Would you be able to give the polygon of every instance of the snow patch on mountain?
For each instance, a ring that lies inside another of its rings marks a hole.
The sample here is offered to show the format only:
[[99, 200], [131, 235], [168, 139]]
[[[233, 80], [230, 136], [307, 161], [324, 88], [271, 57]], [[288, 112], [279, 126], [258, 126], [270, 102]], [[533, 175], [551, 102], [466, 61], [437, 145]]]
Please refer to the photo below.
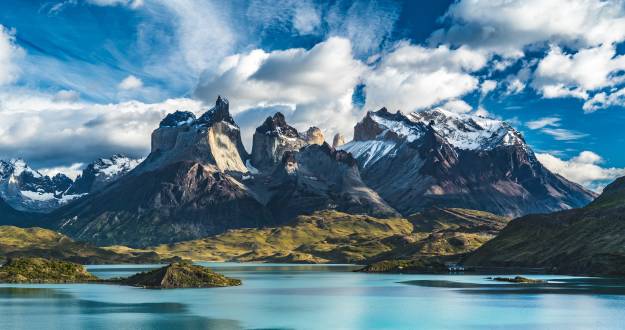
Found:
[[336, 148], [351, 153], [354, 158], [358, 159], [364, 157], [363, 168], [373, 164], [396, 149], [397, 143], [393, 141], [381, 140], [372, 140], [368, 141], [352, 141]]

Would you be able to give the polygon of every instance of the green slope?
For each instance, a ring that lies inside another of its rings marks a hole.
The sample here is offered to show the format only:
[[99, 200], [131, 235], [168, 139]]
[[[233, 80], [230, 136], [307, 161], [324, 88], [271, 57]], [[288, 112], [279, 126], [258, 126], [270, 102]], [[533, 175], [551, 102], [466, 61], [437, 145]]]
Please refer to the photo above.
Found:
[[70, 261], [83, 264], [124, 263], [157, 263], [161, 261], [160, 257], [154, 253], [118, 253], [100, 248], [88, 243], [78, 242], [72, 240], [66, 236], [54, 231], [37, 227], [31, 228], [22, 228], [11, 226], [0, 226], [0, 260], [16, 257], [24, 256], [48, 258]]
[[585, 208], [548, 214], [526, 216], [513, 221], [494, 239], [484, 245], [465, 260], [465, 265], [483, 267], [522, 267], [541, 268], [549, 272], [579, 274], [625, 274], [625, 178], [620, 178], [606, 188], [601, 196]]

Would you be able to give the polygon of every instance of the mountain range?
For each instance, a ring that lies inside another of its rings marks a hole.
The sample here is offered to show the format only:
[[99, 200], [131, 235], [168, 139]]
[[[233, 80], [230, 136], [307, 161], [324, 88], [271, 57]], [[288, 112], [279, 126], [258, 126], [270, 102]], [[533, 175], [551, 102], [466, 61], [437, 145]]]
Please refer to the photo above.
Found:
[[[67, 183], [64, 190], [55, 190], [54, 200], [73, 199], [66, 203], [57, 202], [50, 212], [39, 216], [40, 225], [59, 230], [73, 238], [102, 245], [121, 244], [138, 247], [196, 239], [225, 232], [230, 229], [270, 227], [292, 224], [298, 216], [328, 210], [386, 218], [410, 215], [433, 207], [476, 209], [507, 217], [569, 209], [586, 205], [595, 197], [593, 193], [549, 171], [538, 161], [520, 133], [504, 122], [472, 115], [461, 115], [438, 109], [409, 114], [391, 113], [385, 109], [369, 113], [354, 127], [354, 141], [344, 144], [344, 138], [336, 136], [331, 147], [320, 130], [314, 126], [302, 133], [289, 125], [280, 112], [268, 118], [255, 130], [251, 155], [243, 146], [240, 130], [230, 113], [228, 100], [219, 97], [214, 107], [197, 118], [192, 112], [179, 111], [167, 115], [152, 134], [150, 154], [142, 162], [119, 158], [98, 161], [87, 167], [76, 181], [56, 179]], [[11, 177], [37, 171], [12, 171]], [[3, 198], [14, 210], [19, 203]], [[20, 210], [34, 211], [23, 206]], [[10, 178], [2, 182], [16, 182]]]

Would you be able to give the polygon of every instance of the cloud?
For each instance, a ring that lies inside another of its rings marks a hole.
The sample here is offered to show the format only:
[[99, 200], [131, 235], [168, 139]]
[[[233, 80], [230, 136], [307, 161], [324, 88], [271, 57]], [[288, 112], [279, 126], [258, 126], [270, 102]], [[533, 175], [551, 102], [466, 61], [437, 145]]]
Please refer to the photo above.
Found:
[[135, 9], [140, 7], [143, 6], [144, 2], [143, 0], [86, 0], [86, 2], [92, 4], [92, 5], [103, 6], [126, 6]]
[[11, 83], [15, 81], [20, 73], [20, 69], [15, 61], [23, 55], [23, 50], [16, 45], [15, 42], [14, 33], [6, 28], [2, 25], [0, 25], [0, 85], [3, 85]]
[[133, 75], [130, 75], [123, 79], [117, 87], [123, 90], [131, 90], [138, 89], [142, 87], [143, 87], [143, 83], [140, 79]]
[[55, 175], [60, 173], [65, 175], [73, 180], [75, 180], [82, 172], [84, 165], [83, 163], [75, 163], [68, 166], [59, 166], [55, 167], [45, 168], [38, 169], [39, 172], [45, 175], [52, 177]]
[[603, 167], [601, 165], [604, 161], [602, 157], [591, 151], [582, 151], [579, 155], [567, 160], [564, 160], [548, 153], [538, 153], [536, 155], [540, 162], [551, 171], [560, 175], [574, 182], [581, 184], [586, 187], [598, 191], [602, 190], [605, 185], [617, 178], [625, 175], [625, 168]]
[[326, 20], [329, 30], [329, 35], [337, 35], [347, 38], [352, 41], [353, 48], [356, 54], [360, 55], [373, 53], [378, 50], [390, 36], [394, 29], [396, 21], [399, 19], [401, 9], [398, 2], [387, 0], [371, 0], [367, 1], [337, 1], [335, 5], [328, 9]]
[[134, 157], [144, 156], [149, 152], [151, 132], [165, 115], [176, 110], [188, 110], [200, 114], [203, 108], [200, 102], [188, 99], [171, 99], [156, 103], [145, 103], [134, 101], [106, 104], [89, 103], [70, 100], [61, 100], [52, 95], [25, 90], [13, 90], [0, 93], [0, 158], [19, 157], [26, 159], [36, 167], [56, 167], [76, 163], [88, 163], [99, 157], [107, 157], [119, 152]]
[[452, 24], [449, 28], [436, 31], [431, 38], [432, 42], [449, 42], [455, 45], [468, 45], [485, 49], [512, 57], [521, 56], [526, 46], [548, 42], [583, 47], [611, 44], [625, 40], [625, 8], [622, 1], [582, 0], [495, 0], [487, 1], [461, 0], [451, 5], [445, 17]]
[[617, 56], [615, 47], [611, 45], [606, 45], [598, 47], [583, 49], [574, 54], [566, 54], [558, 47], [552, 47], [548, 53], [539, 63], [535, 71], [532, 86], [540, 92], [544, 97], [551, 98], [570, 96], [584, 99], [588, 98], [588, 92], [607, 87], [613, 86], [623, 81], [623, 76], [616, 74], [625, 69], [625, 56], [621, 55]]
[[153, 57], [147, 61], [145, 71], [156, 75], [192, 81], [196, 80], [199, 75], [208, 70], [212, 71], [224, 57], [232, 53], [239, 40], [241, 33], [235, 29], [231, 23], [237, 20], [231, 16], [230, 2], [182, 0], [175, 1], [167, 0], [154, 0], [145, 5], [145, 12], [149, 20], [139, 25], [138, 37], [140, 46], [147, 52], [155, 53]]
[[314, 2], [309, 0], [287, 0], [278, 2], [267, 0], [252, 0], [247, 7], [245, 15], [255, 30], [259, 30], [261, 34], [268, 30], [282, 29], [292, 32], [297, 35], [303, 35], [316, 34], [321, 32], [322, 18], [322, 8]]
[[201, 81], [195, 92], [195, 96], [206, 102], [213, 102], [217, 95], [225, 95], [231, 99], [231, 109], [236, 114], [250, 108], [261, 108], [281, 105], [289, 107], [293, 110], [288, 118], [299, 129], [307, 128], [307, 125], [318, 125], [328, 133], [340, 131], [345, 134], [350, 131], [355, 120], [355, 110], [350, 101], [355, 88], [366, 69], [365, 65], [353, 57], [350, 40], [334, 37], [316, 45], [308, 51], [300, 48], [269, 52], [258, 49], [246, 53], [233, 55], [225, 58], [214, 76]]
[[529, 128], [533, 130], [540, 129], [549, 126], [559, 126], [559, 122], [561, 121], [561, 118], [557, 117], [546, 117], [535, 120], [527, 122], [526, 125]]
[[448, 101], [442, 105], [440, 107], [444, 109], [445, 110], [457, 113], [466, 113], [471, 111], [472, 107], [464, 101], [462, 100], [454, 99], [456, 100], [452, 100]]
[[54, 95], [53, 99], [57, 101], [76, 101], [80, 98], [80, 94], [78, 92], [71, 90], [62, 90], [58, 92]]
[[497, 87], [497, 81], [493, 80], [484, 80], [480, 85], [480, 93], [481, 98], [483, 98], [491, 92], [495, 90]]
[[563, 141], [570, 141], [580, 139], [589, 135], [587, 134], [578, 132], [562, 128], [560, 128], [561, 124], [561, 118], [557, 117], [544, 117], [539, 119], [527, 122], [526, 125], [529, 128], [533, 130], [539, 130], [543, 133], [547, 134], [551, 136], [556, 140]]
[[602, 92], [595, 94], [592, 98], [588, 100], [584, 103], [583, 108], [585, 112], [593, 112], [597, 110], [602, 109], [613, 106], [625, 106], [625, 88], [620, 88], [622, 89], [617, 89], [611, 92]]
[[411, 111], [427, 108], [448, 100], [456, 99], [479, 88], [479, 80], [470, 73], [480, 70], [486, 65], [488, 58], [484, 53], [463, 47], [452, 49], [446, 46], [440, 46], [436, 48], [428, 48], [401, 42], [397, 47], [383, 56], [379, 64], [365, 77], [366, 109], [374, 109], [384, 106], [405, 111]]
[[560, 128], [543, 128], [541, 131], [546, 134], [550, 135], [556, 140], [562, 141], [566, 141], [577, 140], [588, 136], [588, 134], [582, 133], [577, 132], [566, 129]]

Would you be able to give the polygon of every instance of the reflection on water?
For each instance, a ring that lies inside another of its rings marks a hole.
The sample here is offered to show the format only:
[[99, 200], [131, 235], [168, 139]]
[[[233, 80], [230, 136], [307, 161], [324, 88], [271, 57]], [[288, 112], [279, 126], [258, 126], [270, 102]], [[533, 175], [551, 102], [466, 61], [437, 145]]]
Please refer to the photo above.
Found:
[[589, 278], [582, 277], [578, 278], [565, 278], [561, 279], [555, 278], [551, 279], [546, 283], [468, 283], [440, 280], [421, 280], [405, 281], [400, 283], [425, 287], [446, 288], [462, 288], [458, 292], [473, 294], [562, 294], [625, 295], [625, 280], [621, 278]]
[[[303, 265], [211, 263], [205, 264], [229, 276], [243, 279], [241, 287], [205, 289], [149, 290], [114, 285], [96, 284], [61, 285], [0, 285], [0, 329], [197, 329], [371, 329], [434, 329], [445, 328], [565, 329], [616, 328], [625, 323], [625, 284], [618, 279], [530, 276], [550, 280], [549, 284], [529, 285], [495, 282], [483, 276], [367, 274], [351, 272], [358, 266], [344, 265]], [[160, 265], [105, 265], [88, 267], [90, 271], [102, 278], [128, 276]]]

